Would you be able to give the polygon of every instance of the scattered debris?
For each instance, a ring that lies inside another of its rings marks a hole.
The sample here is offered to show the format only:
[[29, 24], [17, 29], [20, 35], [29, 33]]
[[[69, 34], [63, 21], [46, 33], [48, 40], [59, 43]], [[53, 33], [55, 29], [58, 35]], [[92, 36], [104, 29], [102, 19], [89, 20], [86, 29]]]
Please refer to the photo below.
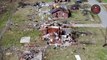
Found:
[[64, 18], [65, 19], [69, 17], [69, 13], [71, 13], [69, 11], [63, 8], [55, 8], [57, 9], [53, 9], [49, 12], [52, 14], [53, 18]]
[[55, 3], [67, 2], [70, 2], [70, 0], [54, 0]]
[[72, 33], [72, 29], [70, 28], [64, 28], [62, 23], [62, 25], [61, 25], [57, 23], [51, 23], [53, 24], [48, 24], [42, 25], [40, 29], [41, 31], [42, 33], [43, 31], [43, 38], [42, 36], [43, 40], [47, 41], [47, 44], [50, 45], [55, 45], [55, 48], [59, 46], [65, 46], [63, 47], [68, 46], [69, 46], [73, 43], [75, 42], [75, 38], [73, 36], [75, 35], [72, 35], [71, 31]]

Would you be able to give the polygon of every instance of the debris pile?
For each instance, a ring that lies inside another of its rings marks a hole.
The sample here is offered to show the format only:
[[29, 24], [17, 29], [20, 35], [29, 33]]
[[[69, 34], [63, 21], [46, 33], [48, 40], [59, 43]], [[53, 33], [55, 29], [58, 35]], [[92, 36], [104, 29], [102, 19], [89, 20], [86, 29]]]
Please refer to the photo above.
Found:
[[64, 24], [57, 23], [53, 23], [51, 24], [46, 24], [42, 25], [40, 29], [43, 34], [42, 39], [43, 37], [43, 40], [47, 41], [48, 46], [49, 45], [62, 46], [69, 46], [74, 43], [76, 42], [74, 36], [73, 38], [72, 29], [71, 28], [67, 28], [62, 25]]

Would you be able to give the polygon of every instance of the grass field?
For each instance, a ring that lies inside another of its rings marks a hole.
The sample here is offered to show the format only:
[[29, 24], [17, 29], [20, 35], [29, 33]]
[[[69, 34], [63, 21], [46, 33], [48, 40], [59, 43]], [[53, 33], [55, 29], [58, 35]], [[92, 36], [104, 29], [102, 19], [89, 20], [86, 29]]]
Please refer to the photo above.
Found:
[[30, 8], [21, 9], [21, 8], [13, 14], [11, 18], [12, 20], [13, 25], [10, 26], [10, 29], [7, 30], [4, 35], [1, 42], [2, 46], [6, 47], [10, 47], [14, 45], [15, 46], [21, 46], [20, 41], [21, 37], [28, 36], [32, 37], [31, 38], [31, 42], [33, 41], [36, 42], [34, 41], [39, 42], [40, 42], [40, 40], [36, 38], [39, 38], [39, 34], [40, 36], [41, 32], [37, 30], [34, 30], [36, 29], [31, 26], [28, 24], [34, 23], [32, 21], [28, 20], [27, 14], [28, 15], [33, 13], [30, 9]]
[[[69, 18], [67, 19], [81, 24], [86, 24], [97, 23], [101, 23], [100, 19], [98, 15], [92, 13], [88, 13], [87, 17], [86, 15], [85, 17], [82, 13], [82, 11], [78, 11], [70, 13], [73, 15]], [[87, 21], [87, 19], [88, 19], [88, 20]]]
[[7, 11], [0, 15], [0, 29], [2, 29], [5, 25], [9, 18], [10, 17], [11, 17], [13, 9], [14, 11], [15, 6], [11, 6], [14, 4], [8, 4], [7, 8], [6, 9]]
[[103, 1], [107, 3], [107, 0], [105, 0]]
[[21, 31], [17, 29], [17, 30], [12, 31], [8, 31], [4, 34], [4, 38], [3, 36], [1, 43], [2, 42], [1, 44], [5, 47], [17, 46], [21, 46], [20, 41], [21, 37], [28, 36], [32, 37], [31, 38], [31, 41], [35, 40], [36, 36], [37, 38], [39, 34], [39, 31], [32, 31], [34, 30], [30, 31]]
[[[27, 24], [29, 23], [27, 22], [28, 23], [24, 22], [27, 20], [21, 16], [23, 15], [18, 16], [20, 15], [18, 14], [17, 16], [17, 14], [13, 16], [12, 20], [14, 24], [14, 25], [10, 26], [10, 30], [7, 30], [4, 35], [1, 42], [3, 42], [1, 44], [5, 47], [9, 47], [14, 45], [15, 46], [21, 46], [20, 41], [21, 37], [28, 36], [32, 37], [31, 38], [31, 41], [34, 41], [38, 36], [39, 38], [40, 32], [38, 30], [34, 30], [32, 27], [31, 29], [27, 27], [29, 26]], [[15, 25], [15, 24], [16, 24], [17, 25]], [[26, 25], [27, 25], [27, 26], [26, 26]]]
[[4, 27], [10, 15], [10, 12], [5, 12], [7, 13], [4, 13], [0, 20], [0, 30]]

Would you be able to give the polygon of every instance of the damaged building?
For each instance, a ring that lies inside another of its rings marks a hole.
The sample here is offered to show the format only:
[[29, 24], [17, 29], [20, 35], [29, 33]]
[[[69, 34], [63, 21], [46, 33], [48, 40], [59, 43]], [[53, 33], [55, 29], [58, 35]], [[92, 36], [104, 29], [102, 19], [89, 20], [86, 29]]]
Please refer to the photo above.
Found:
[[65, 19], [70, 17], [71, 15], [70, 11], [66, 9], [62, 8], [57, 8], [53, 9], [49, 12], [51, 13], [53, 18], [60, 19]]
[[42, 39], [43, 37], [43, 40], [47, 41], [47, 44], [50, 45], [55, 45], [62, 46], [66, 44], [66, 43], [70, 45], [73, 43], [75, 43], [75, 39], [73, 39], [72, 32], [71, 34], [72, 30], [71, 28], [64, 28], [64, 26], [62, 25], [59, 26], [58, 24], [54, 23], [52, 24], [43, 25], [40, 30], [41, 30], [43, 34]]

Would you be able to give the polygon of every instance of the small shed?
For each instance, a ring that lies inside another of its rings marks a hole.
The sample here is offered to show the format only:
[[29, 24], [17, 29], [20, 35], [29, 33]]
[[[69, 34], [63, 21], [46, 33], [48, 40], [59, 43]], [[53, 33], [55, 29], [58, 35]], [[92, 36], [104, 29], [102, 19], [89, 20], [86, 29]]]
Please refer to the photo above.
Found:
[[20, 43], [30, 43], [30, 37], [22, 37], [20, 41]]

